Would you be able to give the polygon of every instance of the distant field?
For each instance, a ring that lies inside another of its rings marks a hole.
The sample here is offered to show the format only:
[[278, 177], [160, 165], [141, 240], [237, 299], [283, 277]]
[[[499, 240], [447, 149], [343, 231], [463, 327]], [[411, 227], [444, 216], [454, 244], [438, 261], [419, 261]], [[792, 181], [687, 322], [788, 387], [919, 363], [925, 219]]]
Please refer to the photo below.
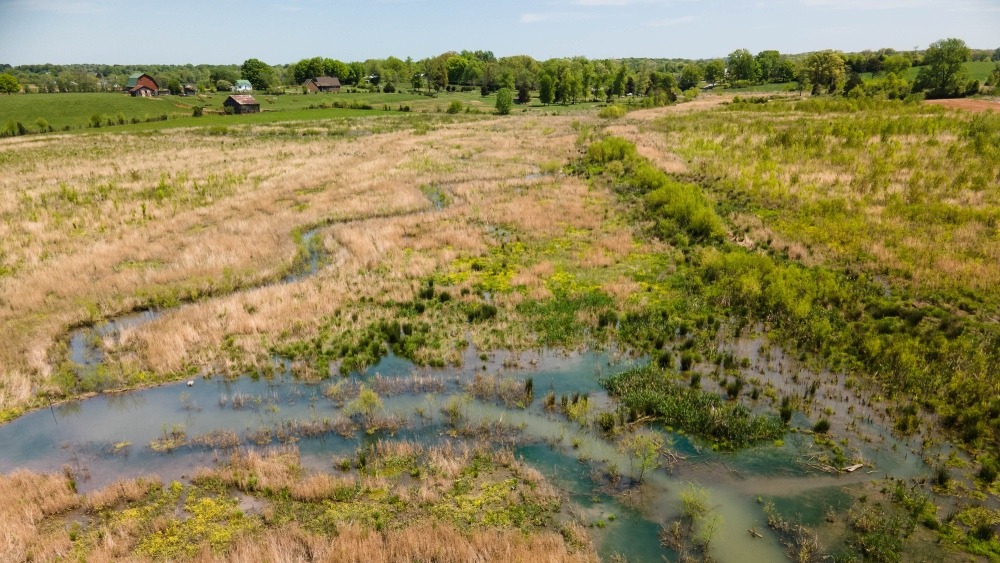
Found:
[[[135, 98], [119, 93], [27, 94], [0, 97], [0, 128], [11, 122], [20, 122], [31, 132], [38, 132], [38, 119], [44, 119], [53, 131], [91, 129], [94, 116], [100, 116], [101, 129], [109, 126], [134, 130], [145, 130], [196, 125], [228, 124], [238, 119], [240, 123], [267, 123], [277, 121], [357, 116], [361, 114], [407, 111], [421, 113], [444, 113], [453, 101], [460, 101], [463, 107], [461, 113], [493, 113], [495, 105], [495, 95], [483, 97], [476, 91], [461, 93], [442, 93], [435, 97], [409, 92], [387, 94], [362, 92], [319, 94], [253, 95], [261, 104], [262, 114], [235, 117], [222, 115], [222, 104], [229, 93], [209, 93], [190, 97], [170, 96], [155, 98]], [[593, 102], [565, 105], [556, 104], [543, 106], [536, 98], [531, 105], [515, 107], [513, 111], [542, 111], [546, 113], [561, 113], [585, 110], [601, 105]], [[206, 108], [203, 118], [192, 118], [194, 106]], [[334, 108], [333, 104], [353, 106], [370, 106], [371, 109]]]

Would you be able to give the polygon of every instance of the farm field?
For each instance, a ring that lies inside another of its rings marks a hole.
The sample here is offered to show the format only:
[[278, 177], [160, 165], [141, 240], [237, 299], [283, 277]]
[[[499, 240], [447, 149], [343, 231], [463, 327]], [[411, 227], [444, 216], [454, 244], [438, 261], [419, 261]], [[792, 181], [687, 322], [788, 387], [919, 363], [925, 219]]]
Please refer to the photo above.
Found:
[[[955, 560], [1000, 558], [1000, 459], [1000, 290], [1000, 115], [897, 102], [774, 95], [734, 101], [729, 94], [705, 94], [690, 102], [614, 116], [595, 105], [516, 107], [509, 117], [492, 114], [494, 99], [474, 92], [427, 97], [412, 94], [260, 95], [261, 115], [191, 117], [190, 98], [140, 100], [104, 93], [0, 97], [0, 111], [30, 125], [42, 116], [56, 132], [0, 139], [0, 339], [0, 520], [10, 524], [0, 537], [15, 559], [255, 560], [261, 553], [349, 561], [377, 551], [389, 559], [509, 559], [658, 561], [686, 557], [719, 560]], [[123, 115], [123, 124], [87, 127], [92, 114]], [[169, 119], [146, 122], [161, 105]], [[197, 100], [221, 108], [219, 94]]]
[[[165, 96], [154, 98], [135, 98], [119, 93], [69, 93], [56, 95], [33, 94], [0, 97], [0, 113], [3, 123], [20, 122], [31, 132], [39, 132], [39, 119], [43, 119], [46, 130], [73, 132], [98, 130], [129, 125], [131, 131], [197, 126], [319, 119], [340, 116], [354, 117], [372, 112], [378, 114], [386, 112], [445, 113], [454, 101], [462, 105], [459, 113], [491, 113], [495, 105], [495, 94], [484, 97], [477, 92], [443, 92], [435, 96], [427, 96], [412, 92], [387, 94], [356, 91], [338, 93], [269, 95], [265, 93], [252, 93], [261, 104], [261, 115], [224, 116], [222, 103], [229, 94], [218, 92], [199, 94], [195, 96]], [[542, 105], [536, 101], [530, 105], [516, 106], [516, 110], [544, 113], [572, 113], [596, 107], [596, 103]], [[191, 117], [195, 106], [205, 108], [202, 118]]]

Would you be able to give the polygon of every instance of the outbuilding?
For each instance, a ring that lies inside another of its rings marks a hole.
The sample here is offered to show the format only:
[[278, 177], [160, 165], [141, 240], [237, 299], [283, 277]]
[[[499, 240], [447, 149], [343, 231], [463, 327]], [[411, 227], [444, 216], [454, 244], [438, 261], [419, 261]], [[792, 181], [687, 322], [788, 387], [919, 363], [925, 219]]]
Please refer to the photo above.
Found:
[[322, 76], [307, 80], [302, 84], [310, 93], [324, 92], [340, 92], [341, 84], [338, 77]]
[[227, 108], [227, 113], [230, 112], [228, 108], [232, 108], [232, 113], [237, 114], [257, 113], [260, 112], [260, 105], [252, 95], [234, 95], [229, 96], [223, 103], [224, 107]]
[[253, 90], [252, 84], [247, 80], [241, 80], [243, 79], [235, 81], [233, 88], [233, 91], [238, 92], [249, 92]]

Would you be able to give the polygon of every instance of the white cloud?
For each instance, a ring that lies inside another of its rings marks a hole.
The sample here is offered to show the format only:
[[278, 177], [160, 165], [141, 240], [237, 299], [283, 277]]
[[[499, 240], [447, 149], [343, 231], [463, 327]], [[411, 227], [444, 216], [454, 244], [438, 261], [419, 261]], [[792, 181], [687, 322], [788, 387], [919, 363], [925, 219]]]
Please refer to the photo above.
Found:
[[106, 6], [100, 3], [85, 1], [59, 0], [10, 0], [12, 1], [2, 3], [14, 10], [27, 11], [46, 12], [60, 14], [83, 14], [100, 13], [106, 11]]
[[696, 21], [696, 17], [688, 15], [674, 18], [667, 18], [649, 21], [645, 25], [648, 27], [665, 27], [684, 24]]
[[638, 4], [659, 4], [666, 3], [667, 0], [572, 0], [571, 3], [576, 5], [585, 6], [624, 6]]
[[578, 12], [548, 12], [544, 13], [522, 13], [519, 19], [520, 23], [530, 24], [534, 23], [575, 21], [592, 18], [592, 15]]
[[801, 0], [804, 5], [812, 7], [822, 7], [838, 9], [857, 10], [879, 10], [908, 9], [924, 7], [928, 4], [928, 0]]

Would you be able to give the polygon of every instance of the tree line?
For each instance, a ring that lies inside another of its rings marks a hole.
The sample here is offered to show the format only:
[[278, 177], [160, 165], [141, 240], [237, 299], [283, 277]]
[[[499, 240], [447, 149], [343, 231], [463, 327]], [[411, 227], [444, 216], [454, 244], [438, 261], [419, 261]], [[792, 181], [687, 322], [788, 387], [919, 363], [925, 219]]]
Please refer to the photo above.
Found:
[[[346, 62], [319, 56], [284, 65], [271, 65], [253, 57], [240, 65], [19, 65], [0, 65], [2, 92], [84, 92], [121, 91], [130, 73], [140, 71], [150, 74], [160, 86], [178, 94], [186, 83], [202, 91], [228, 91], [238, 79], [250, 80], [255, 90], [281, 91], [318, 76], [335, 76], [348, 87], [391, 92], [403, 89], [430, 91], [479, 89], [484, 96], [507, 87], [523, 102], [535, 91], [543, 103], [568, 103], [628, 96], [660, 96], [673, 101], [677, 93], [702, 86], [739, 88], [771, 83], [794, 84], [793, 88], [817, 93], [850, 92], [856, 88], [862, 93], [901, 97], [921, 91], [930, 97], [952, 97], [976, 93], [980, 85], [971, 81], [962, 66], [966, 61], [989, 60], [1000, 61], [1000, 51], [972, 50], [957, 38], [938, 41], [923, 51], [898, 51], [887, 49], [846, 54], [831, 50], [793, 56], [769, 49], [755, 54], [740, 48], [721, 59], [699, 60], [640, 58], [616, 59], [559, 58], [540, 61], [525, 55], [498, 58], [490, 51], [451, 51], [420, 60], [393, 58]], [[903, 78], [910, 67], [921, 68], [914, 82]], [[861, 73], [872, 75], [864, 81]]]

